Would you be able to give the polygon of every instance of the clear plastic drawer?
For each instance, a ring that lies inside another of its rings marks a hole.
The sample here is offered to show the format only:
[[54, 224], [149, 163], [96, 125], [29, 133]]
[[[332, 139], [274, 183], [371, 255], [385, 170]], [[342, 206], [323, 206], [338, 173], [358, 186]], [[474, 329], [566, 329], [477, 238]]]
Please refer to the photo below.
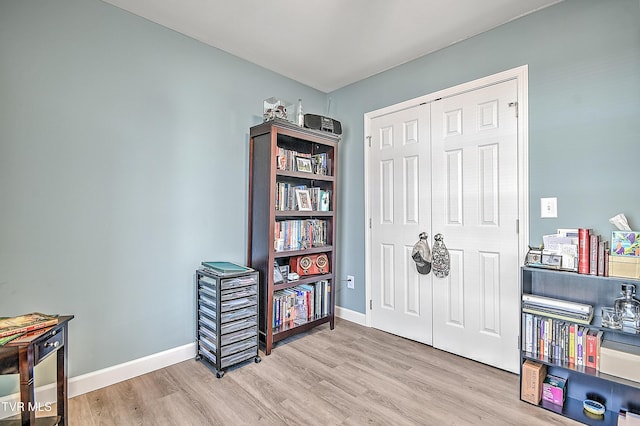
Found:
[[218, 299], [217, 298], [217, 294], [215, 289], [211, 289], [205, 286], [200, 285], [198, 292], [200, 296], [204, 296], [214, 300]]
[[237, 321], [221, 324], [221, 333], [224, 334], [230, 333], [247, 328], [253, 326], [257, 326], [257, 316], [255, 310], [253, 312], [254, 315], [252, 317], [248, 317]]
[[255, 337], [257, 336], [257, 327], [254, 326], [249, 328], [232, 333], [221, 335], [221, 345], [227, 345], [243, 340], [253, 337], [255, 341]]
[[252, 286], [248, 287], [244, 287], [227, 290], [223, 290], [221, 293], [221, 301], [225, 301], [242, 297], [246, 297], [250, 296], [257, 295], [257, 286]]
[[257, 339], [255, 337], [244, 340], [231, 344], [222, 347], [220, 351], [221, 356], [223, 357], [245, 350], [249, 348], [257, 346]]
[[240, 309], [226, 312], [221, 314], [221, 322], [224, 323], [241, 319], [257, 315], [257, 310], [255, 306]]
[[232, 310], [239, 309], [251, 306], [255, 306], [257, 303], [257, 294], [256, 296], [239, 298], [237, 299], [226, 301], [221, 302], [221, 312], [226, 312]]
[[253, 346], [255, 347], [250, 348], [238, 353], [225, 357], [223, 356], [221, 360], [221, 367], [224, 368], [228, 366], [233, 365], [251, 358], [257, 356], [257, 346]]
[[206, 358], [215, 365], [216, 361], [216, 356], [214, 352], [212, 352], [200, 342], [199, 343], [199, 354]]
[[199, 339], [199, 342], [201, 347], [203, 346], [210, 351], [215, 353], [216, 351], [216, 344], [205, 336], [201, 335]]
[[258, 276], [259, 275], [255, 274], [239, 277], [223, 279], [221, 282], [221, 287], [223, 290], [228, 289], [247, 286], [252, 285], [258, 285]]
[[216, 308], [216, 302], [215, 298], [211, 298], [206, 294], [200, 291], [199, 296], [199, 301], [201, 304], [205, 304], [209, 306], [212, 310]]
[[199, 320], [199, 333], [208, 337], [209, 338], [213, 341], [217, 341], [217, 335], [215, 331], [215, 323], [206, 323], [201, 320]]
[[207, 287], [213, 290], [214, 292], [217, 288], [217, 281], [216, 279], [205, 276], [200, 276], [199, 281], [199, 282], [203, 287]]
[[208, 316], [213, 319], [217, 318], [216, 311], [207, 305], [200, 303], [199, 304], [199, 311], [201, 315], [203, 314]]

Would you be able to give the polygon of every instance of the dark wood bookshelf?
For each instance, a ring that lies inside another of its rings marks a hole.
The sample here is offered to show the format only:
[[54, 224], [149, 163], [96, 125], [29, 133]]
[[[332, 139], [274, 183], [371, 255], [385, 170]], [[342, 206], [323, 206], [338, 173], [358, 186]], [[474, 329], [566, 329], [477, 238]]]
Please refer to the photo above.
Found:
[[[275, 119], [250, 128], [248, 251], [247, 264], [260, 273], [260, 315], [259, 326], [261, 343], [264, 347], [265, 354], [269, 355], [276, 342], [326, 323], [333, 329], [334, 325], [336, 277], [335, 272], [336, 263], [337, 181], [338, 147], [340, 136], [325, 132], [303, 128], [284, 120]], [[306, 284], [312, 285], [319, 281], [327, 281], [329, 289], [327, 315], [292, 327], [282, 325], [273, 328], [274, 302], [274, 292]], [[275, 250], [275, 236], [276, 222], [288, 220], [302, 220], [315, 219], [325, 221], [326, 231], [326, 245], [293, 250]], [[319, 187], [330, 193], [330, 211], [277, 210], [276, 201], [278, 183]], [[329, 262], [329, 272], [321, 274], [301, 276], [299, 280], [275, 283], [273, 269], [276, 262], [280, 265], [288, 265], [292, 257], [325, 254]], [[278, 168], [278, 156], [279, 148], [312, 156], [322, 154], [327, 161], [323, 174], [298, 171], [294, 169], [286, 170]]]

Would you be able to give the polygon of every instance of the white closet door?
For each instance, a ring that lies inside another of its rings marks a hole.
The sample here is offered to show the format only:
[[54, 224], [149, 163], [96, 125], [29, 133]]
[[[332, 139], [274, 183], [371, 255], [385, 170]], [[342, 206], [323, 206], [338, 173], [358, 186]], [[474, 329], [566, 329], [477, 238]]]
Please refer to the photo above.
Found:
[[447, 278], [433, 278], [433, 346], [510, 371], [518, 371], [519, 295], [519, 272], [517, 221], [518, 217], [517, 119], [514, 104], [517, 100], [517, 80], [512, 80], [432, 102], [432, 232], [442, 234], [450, 255], [451, 271]]
[[421, 275], [417, 273], [411, 252], [420, 232], [430, 232], [430, 186], [429, 105], [421, 105], [373, 119], [371, 123], [370, 174], [371, 250], [371, 314], [371, 325], [376, 328], [427, 344], [432, 343], [432, 300], [431, 275]]

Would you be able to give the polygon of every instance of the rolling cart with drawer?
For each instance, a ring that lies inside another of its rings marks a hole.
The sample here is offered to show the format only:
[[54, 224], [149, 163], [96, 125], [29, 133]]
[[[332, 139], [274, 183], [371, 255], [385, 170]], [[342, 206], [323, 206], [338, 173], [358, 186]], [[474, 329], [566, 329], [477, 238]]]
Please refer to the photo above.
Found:
[[215, 368], [216, 377], [221, 378], [227, 368], [245, 361], [252, 359], [257, 363], [261, 361], [258, 351], [258, 272], [248, 267], [245, 272], [237, 273], [220, 273], [207, 269], [200, 269], [196, 270], [197, 300], [197, 331], [198, 349], [196, 360], [205, 360], [207, 365]]

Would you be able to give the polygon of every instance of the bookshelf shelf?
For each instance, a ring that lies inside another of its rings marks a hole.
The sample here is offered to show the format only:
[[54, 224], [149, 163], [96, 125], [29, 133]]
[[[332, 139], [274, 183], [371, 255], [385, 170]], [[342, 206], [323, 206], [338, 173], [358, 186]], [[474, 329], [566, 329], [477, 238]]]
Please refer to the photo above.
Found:
[[[546, 366], [548, 375], [558, 376], [567, 379], [564, 404], [561, 408], [548, 403], [543, 400], [538, 406], [589, 425], [613, 425], [617, 424], [619, 410], [623, 409], [637, 412], [640, 408], [640, 382], [604, 373], [598, 369], [568, 362], [563, 348], [559, 353], [552, 351], [553, 357], [543, 356], [536, 352], [527, 351], [526, 342], [527, 326], [524, 310], [522, 315], [521, 366], [527, 359]], [[580, 274], [573, 272], [550, 270], [540, 268], [522, 267], [522, 293], [564, 300], [593, 306], [594, 312], [593, 320], [583, 327], [603, 333], [603, 342], [618, 342], [633, 346], [640, 347], [640, 332], [629, 328], [618, 330], [603, 327], [600, 314], [602, 307], [613, 306], [615, 299], [620, 296], [621, 283], [640, 284], [637, 280], [614, 277], [606, 277]], [[604, 403], [607, 409], [603, 418], [595, 418], [585, 413], [582, 404], [585, 399], [597, 399]], [[562, 332], [562, 326], [571, 324], [567, 321], [560, 321], [558, 328], [553, 328], [552, 333], [560, 329], [559, 339], [554, 342], [562, 347], [566, 347], [566, 330]], [[543, 320], [546, 316], [535, 314]]]
[[[338, 143], [341, 137], [329, 133], [303, 128], [283, 120], [275, 119], [250, 128], [248, 265], [260, 272], [260, 311], [259, 332], [265, 355], [269, 355], [276, 342], [326, 323], [334, 329], [336, 244]], [[326, 259], [326, 267], [302, 271], [310, 275], [300, 274], [300, 280], [275, 283], [274, 267], [291, 267], [302, 258]], [[303, 291], [308, 322], [289, 327], [291, 316], [298, 313], [284, 299], [290, 296], [294, 301]], [[311, 210], [305, 210], [300, 191], [309, 193]], [[306, 163], [311, 171], [303, 171]]]

